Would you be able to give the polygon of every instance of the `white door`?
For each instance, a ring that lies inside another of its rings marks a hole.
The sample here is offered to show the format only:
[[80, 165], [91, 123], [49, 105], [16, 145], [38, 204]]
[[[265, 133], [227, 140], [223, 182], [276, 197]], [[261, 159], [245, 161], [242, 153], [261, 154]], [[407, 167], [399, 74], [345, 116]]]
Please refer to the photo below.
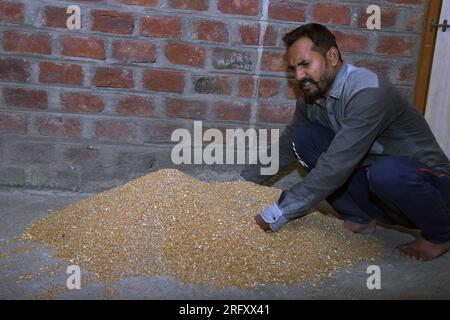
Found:
[[[436, 44], [433, 59], [433, 63], [425, 113], [425, 117], [435, 135], [438, 142], [448, 157], [450, 158], [450, 27], [444, 33], [440, 26], [437, 33]], [[442, 24], [444, 20], [450, 21], [450, 0], [444, 0], [442, 6], [439, 22]]]

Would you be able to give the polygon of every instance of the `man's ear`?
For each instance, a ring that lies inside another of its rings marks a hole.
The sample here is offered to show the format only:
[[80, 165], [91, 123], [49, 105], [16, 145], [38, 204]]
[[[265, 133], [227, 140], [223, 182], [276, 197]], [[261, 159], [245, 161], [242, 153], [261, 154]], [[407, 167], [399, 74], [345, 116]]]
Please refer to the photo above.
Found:
[[328, 50], [327, 54], [327, 58], [332, 67], [336, 67], [339, 62], [339, 53], [337, 48], [333, 47], [332, 47]]

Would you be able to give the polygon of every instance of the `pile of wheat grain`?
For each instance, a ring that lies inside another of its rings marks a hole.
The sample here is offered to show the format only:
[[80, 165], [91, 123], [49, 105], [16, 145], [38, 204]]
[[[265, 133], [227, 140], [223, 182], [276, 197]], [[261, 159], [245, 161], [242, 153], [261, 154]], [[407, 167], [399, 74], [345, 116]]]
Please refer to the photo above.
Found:
[[254, 223], [253, 216], [278, 199], [281, 190], [257, 185], [249, 182], [209, 183], [197, 180], [175, 169], [164, 169], [88, 198], [42, 218], [33, 223], [24, 234], [23, 238], [30, 241], [47, 243], [55, 248], [55, 257], [63, 258], [83, 267], [104, 281], [109, 282], [132, 276], [161, 275], [172, 275], [182, 282], [221, 287], [231, 286], [246, 287], [272, 283], [292, 284], [326, 276], [338, 270], [359, 262], [372, 260], [383, 255], [383, 245], [372, 236], [358, 236], [344, 229], [338, 220], [323, 215], [317, 212], [292, 222], [277, 233], [265, 233]]

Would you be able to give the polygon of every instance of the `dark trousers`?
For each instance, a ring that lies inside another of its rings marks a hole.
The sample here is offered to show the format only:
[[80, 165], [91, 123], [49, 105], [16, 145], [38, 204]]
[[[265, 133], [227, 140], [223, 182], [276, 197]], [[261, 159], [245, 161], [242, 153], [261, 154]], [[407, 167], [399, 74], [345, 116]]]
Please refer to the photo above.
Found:
[[[419, 228], [426, 239], [435, 243], [442, 243], [450, 240], [450, 177], [429, 167], [418, 160], [409, 159], [405, 157], [381, 156], [379, 160], [369, 166], [356, 169], [344, 185], [331, 194], [327, 199], [331, 206], [346, 220], [358, 223], [365, 224], [375, 219], [384, 223], [400, 225], [410, 228]], [[301, 126], [295, 131], [293, 141], [295, 151], [297, 156], [308, 172], [315, 167], [320, 155], [327, 150], [335, 134], [328, 128], [316, 122], [310, 122]]]

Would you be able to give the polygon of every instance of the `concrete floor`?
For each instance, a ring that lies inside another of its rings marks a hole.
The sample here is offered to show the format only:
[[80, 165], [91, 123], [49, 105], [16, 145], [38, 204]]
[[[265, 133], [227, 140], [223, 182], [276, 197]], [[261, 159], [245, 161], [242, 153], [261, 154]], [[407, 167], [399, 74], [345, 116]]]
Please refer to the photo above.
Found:
[[[25, 249], [25, 244], [18, 242], [8, 243], [10, 239], [21, 234], [34, 219], [46, 214], [48, 210], [56, 210], [91, 195], [43, 190], [24, 190], [0, 188], [0, 299], [270, 299], [450, 299], [450, 253], [429, 262], [417, 262], [394, 256], [392, 252], [396, 245], [414, 239], [411, 235], [379, 227], [375, 235], [386, 242], [387, 255], [378, 261], [356, 265], [341, 271], [329, 279], [293, 286], [269, 285], [248, 289], [231, 288], [221, 289], [190, 284], [182, 284], [172, 277], [164, 276], [126, 279], [107, 286], [95, 280], [83, 281], [89, 278], [89, 272], [82, 269], [81, 290], [67, 290], [66, 285], [67, 275], [66, 269], [70, 262], [61, 261], [51, 258], [51, 248], [38, 244], [32, 251]], [[236, 178], [236, 172], [198, 170], [191, 173], [196, 177], [203, 180], [217, 180], [224, 181]], [[369, 275], [366, 270], [370, 264], [379, 265], [381, 272], [381, 289], [368, 290], [366, 284]], [[299, 174], [295, 171], [275, 184], [279, 187], [287, 187], [299, 178]], [[330, 210], [323, 203], [319, 209], [323, 211]]]

